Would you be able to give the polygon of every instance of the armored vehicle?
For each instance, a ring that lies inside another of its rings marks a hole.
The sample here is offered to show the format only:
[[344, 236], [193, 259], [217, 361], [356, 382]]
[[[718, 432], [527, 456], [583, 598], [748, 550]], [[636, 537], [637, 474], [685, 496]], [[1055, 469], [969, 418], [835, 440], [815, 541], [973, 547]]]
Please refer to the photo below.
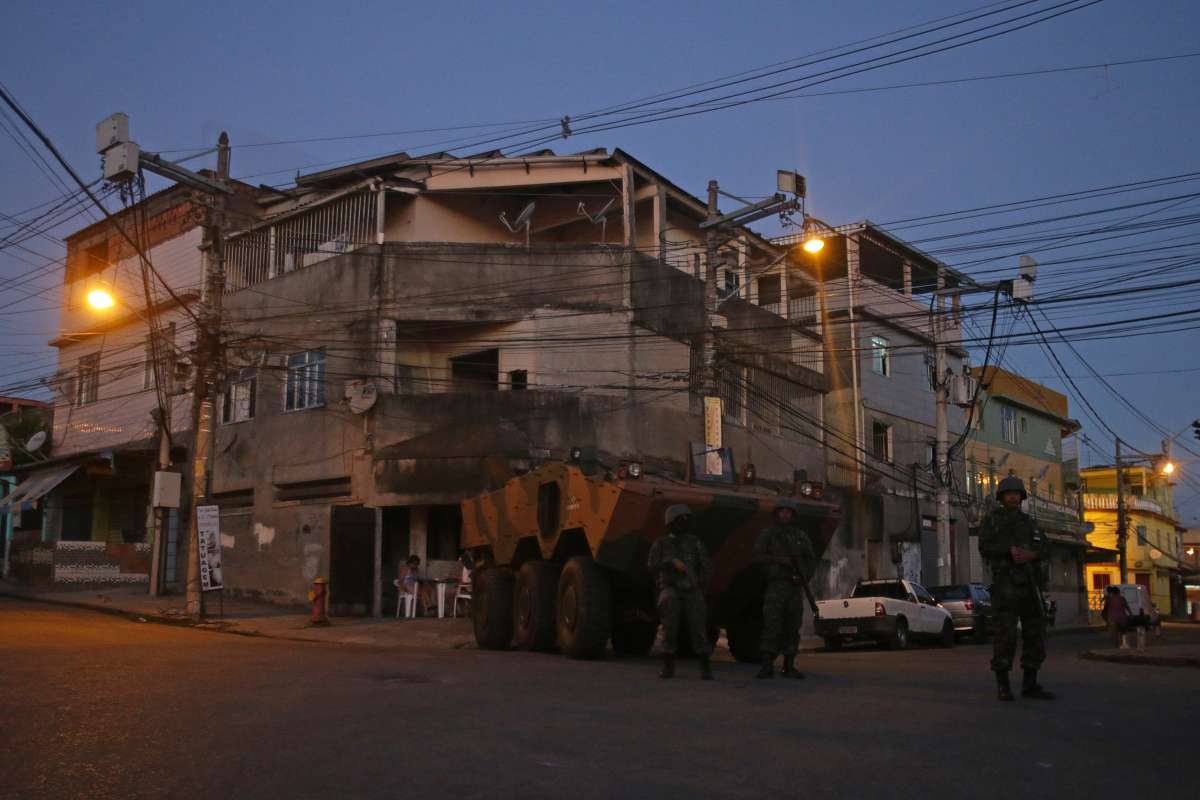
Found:
[[[754, 542], [784, 495], [772, 489], [745, 483], [697, 483], [644, 473], [636, 463], [614, 470], [590, 470], [575, 462], [548, 462], [492, 491], [462, 501], [463, 547], [474, 555], [477, 564], [473, 600], [474, 631], [479, 647], [490, 649], [559, 650], [572, 658], [603, 658], [610, 642], [618, 655], [645, 655], [654, 644], [657, 626], [655, 586], [645, 563], [651, 542], [665, 534], [664, 513], [669, 505], [683, 502], [692, 508], [696, 531], [712, 558], [713, 573], [707, 589], [710, 635], [714, 642], [724, 626], [731, 653], [740, 661], [757, 661], [765, 578], [751, 562]], [[800, 503], [799, 523], [808, 533], [818, 556], [824, 551], [840, 518], [837, 507], [824, 499], [821, 485], [797, 480], [790, 498]]]

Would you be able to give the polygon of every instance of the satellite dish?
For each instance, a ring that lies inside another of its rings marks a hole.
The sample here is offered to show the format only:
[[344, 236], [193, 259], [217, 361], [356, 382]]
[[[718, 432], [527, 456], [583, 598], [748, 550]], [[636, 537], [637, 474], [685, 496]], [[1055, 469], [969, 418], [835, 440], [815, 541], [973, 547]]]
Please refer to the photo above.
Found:
[[25, 449], [30, 452], [38, 451], [45, 443], [48, 435], [43, 431], [38, 431], [32, 435], [25, 445]]
[[531, 202], [524, 207], [514, 222], [509, 222], [506, 212], [501, 212], [499, 216], [500, 220], [510, 232], [515, 233], [523, 227], [525, 229], [526, 245], [529, 245], [531, 225], [530, 221], [536, 206], [536, 202]]
[[361, 380], [351, 380], [346, 382], [345, 397], [352, 413], [362, 414], [372, 408], [378, 398], [378, 390], [374, 383]]

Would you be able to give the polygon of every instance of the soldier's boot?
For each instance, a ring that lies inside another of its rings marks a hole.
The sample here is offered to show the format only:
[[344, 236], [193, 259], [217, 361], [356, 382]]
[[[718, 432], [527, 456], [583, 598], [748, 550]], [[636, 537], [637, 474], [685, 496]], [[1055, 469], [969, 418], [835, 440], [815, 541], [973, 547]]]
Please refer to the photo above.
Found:
[[1024, 669], [1023, 674], [1023, 684], [1021, 693], [1022, 697], [1043, 700], [1054, 700], [1056, 695], [1040, 686], [1037, 681], [1037, 669]]
[[712, 670], [709, 655], [700, 655], [698, 658], [700, 670], [700, 676], [702, 680], [714, 680], [714, 676]]
[[795, 656], [789, 655], [785, 655], [783, 662], [782, 677], [794, 679], [804, 679], [805, 675], [800, 671], [795, 668], [794, 663]]
[[1014, 700], [1010, 682], [1009, 673], [1007, 670], [997, 670], [995, 672], [997, 687], [997, 696], [1000, 701], [1010, 701]]
[[669, 679], [675, 677], [675, 658], [674, 654], [664, 654], [663, 667], [659, 674], [659, 678]]
[[761, 667], [756, 676], [759, 679], [770, 679], [774, 677], [774, 664], [775, 654], [763, 652], [762, 657], [762, 662]]

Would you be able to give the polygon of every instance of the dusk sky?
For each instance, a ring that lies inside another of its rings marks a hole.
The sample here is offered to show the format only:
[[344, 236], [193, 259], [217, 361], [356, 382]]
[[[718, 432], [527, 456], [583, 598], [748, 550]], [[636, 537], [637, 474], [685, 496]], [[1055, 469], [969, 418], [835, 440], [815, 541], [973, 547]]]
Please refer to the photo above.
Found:
[[[133, 138], [145, 149], [179, 158], [230, 132], [234, 177], [285, 186], [300, 172], [394, 151], [484, 150], [495, 126], [422, 133], [410, 131], [555, 120], [865, 40], [945, 16], [994, 7], [979, 0], [765, 2], [459, 3], [72, 3], [11, 1], [0, 34], [0, 79], [88, 181], [101, 174], [93, 140], [95, 123], [115, 110], [129, 113]], [[1200, 118], [1200, 4], [1191, 0], [1107, 0], [1007, 35], [812, 87], [807, 92], [843, 93], [772, 100], [668, 121], [575, 136], [547, 145], [565, 153], [596, 147], [623, 148], [698, 196], [711, 177], [739, 196], [760, 197], [774, 190], [776, 168], [796, 169], [808, 177], [810, 212], [835, 225], [868, 217], [982, 281], [1010, 276], [1020, 252], [1043, 261], [1039, 292], [1118, 290], [1195, 277], [1200, 247], [1200, 160], [1195, 151]], [[1194, 528], [1200, 519], [1200, 447], [1188, 424], [1200, 416], [1197, 320], [1186, 314], [1128, 329], [1085, 329], [1066, 333], [1083, 357], [1135, 408], [1177, 439], [1179, 513]], [[46, 340], [58, 332], [55, 288], [62, 282], [62, 241], [40, 238], [0, 250], [0, 392], [55, 367]], [[1200, 304], [1198, 286], [1047, 307], [1035, 317], [1043, 331], [1195, 310]], [[1003, 365], [1071, 395], [1071, 410], [1096, 448], [1082, 447], [1085, 464], [1111, 461], [1112, 439], [1059, 377], [1056, 363], [1027, 334], [1030, 322], [1003, 313], [998, 330], [1020, 336], [1003, 353]], [[9, 115], [0, 147], [0, 236], [62, 192], [17, 143]], [[1107, 390], [1066, 345], [1050, 336], [1055, 352], [1101, 419], [1135, 449], [1158, 453], [1163, 435]], [[1174, 176], [1185, 178], [1078, 202], [915, 227], [899, 220]], [[1093, 210], [1103, 213], [1000, 231], [987, 229]], [[967, 78], [1105, 64], [1114, 66], [963, 82]], [[93, 218], [77, 215], [50, 233], [63, 236]], [[967, 251], [961, 246], [995, 240], [1005, 243]], [[758, 230], [780, 233], [778, 222], [767, 219]], [[1140, 248], [1155, 248], [1152, 263], [1143, 261]], [[1078, 236], [1046, 240], [1048, 231]]]

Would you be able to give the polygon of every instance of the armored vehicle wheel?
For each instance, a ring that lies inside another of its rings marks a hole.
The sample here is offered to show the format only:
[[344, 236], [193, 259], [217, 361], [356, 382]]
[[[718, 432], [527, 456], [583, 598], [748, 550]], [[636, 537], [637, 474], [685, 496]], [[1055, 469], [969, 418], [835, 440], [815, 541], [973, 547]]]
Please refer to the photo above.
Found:
[[510, 646], [513, 636], [513, 598], [514, 578], [511, 572], [495, 568], [488, 568], [479, 574], [475, 582], [472, 614], [476, 640], [479, 647], [485, 649], [505, 649]]
[[574, 557], [566, 564], [559, 579], [556, 609], [558, 640], [563, 653], [572, 658], [582, 659], [603, 657], [611, 634], [612, 624], [611, 619], [612, 611], [611, 588], [608, 577], [590, 558]]
[[761, 659], [762, 618], [760, 609], [752, 609], [730, 622], [726, 627], [727, 642], [730, 652], [737, 661], [743, 663], [758, 663]]
[[643, 656], [651, 651], [657, 636], [657, 624], [645, 621], [629, 621], [614, 626], [612, 633], [612, 644], [614, 653], [623, 656]]
[[557, 589], [558, 571], [555, 565], [542, 561], [528, 561], [521, 566], [515, 580], [514, 615], [513, 625], [516, 646], [523, 650], [545, 651], [554, 648], [556, 634], [556, 626], [554, 610]]

